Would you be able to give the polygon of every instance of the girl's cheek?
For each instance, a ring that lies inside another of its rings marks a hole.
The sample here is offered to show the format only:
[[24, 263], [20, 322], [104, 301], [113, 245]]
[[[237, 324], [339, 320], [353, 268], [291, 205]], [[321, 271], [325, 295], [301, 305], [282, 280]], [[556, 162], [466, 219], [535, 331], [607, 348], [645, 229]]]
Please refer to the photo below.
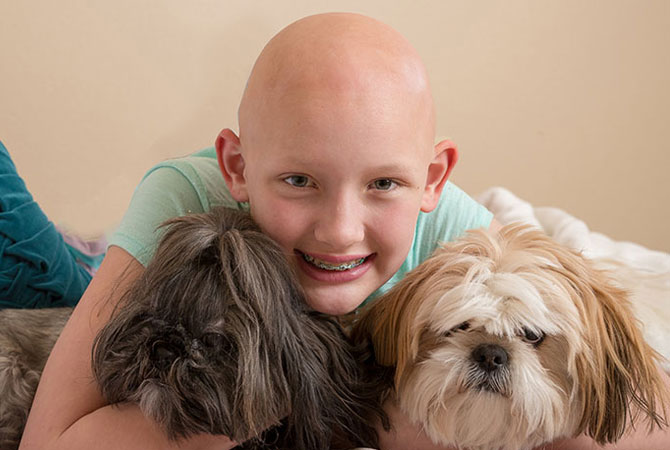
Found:
[[276, 241], [286, 250], [292, 251], [296, 241], [304, 234], [306, 229], [305, 212], [281, 203], [266, 205], [268, 209], [262, 216], [259, 214], [254, 218], [261, 227], [261, 229]]

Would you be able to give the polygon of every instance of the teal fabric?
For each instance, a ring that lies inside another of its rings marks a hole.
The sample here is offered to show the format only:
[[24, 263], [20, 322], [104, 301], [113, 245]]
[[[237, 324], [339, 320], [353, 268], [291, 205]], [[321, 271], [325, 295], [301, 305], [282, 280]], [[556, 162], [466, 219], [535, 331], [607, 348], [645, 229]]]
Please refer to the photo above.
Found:
[[27, 189], [25, 183], [18, 174], [7, 149], [0, 141], [0, 308], [32, 308], [66, 306], [72, 306], [77, 303], [92, 277], [85, 269], [78, 265], [63, 240], [62, 236], [48, 219]]
[[160, 226], [167, 219], [192, 213], [200, 213], [208, 211], [217, 206], [221, 206], [238, 209], [246, 209], [248, 205], [236, 202], [228, 191], [218, 165], [215, 149], [209, 148], [189, 156], [164, 161], [151, 168], [145, 175], [135, 190], [129, 206], [119, 226], [109, 240], [108, 245], [115, 245], [124, 249], [146, 267], [154, 254], [162, 233]]
[[[208, 148], [188, 156], [163, 162], [153, 167], [145, 176], [135, 191], [129, 207], [119, 227], [110, 240], [110, 245], [116, 245], [126, 250], [145, 266], [153, 255], [160, 237], [159, 225], [166, 219], [190, 213], [205, 212], [216, 206], [224, 206], [237, 209], [248, 209], [248, 204], [236, 202], [228, 191], [218, 165], [214, 148]], [[488, 228], [494, 215], [475, 201], [453, 183], [447, 182], [436, 209], [430, 213], [420, 213], [417, 221], [412, 248], [398, 272], [380, 288], [371, 295], [368, 300], [372, 299], [389, 289], [408, 272], [430, 256], [440, 243], [455, 240], [470, 229]]]

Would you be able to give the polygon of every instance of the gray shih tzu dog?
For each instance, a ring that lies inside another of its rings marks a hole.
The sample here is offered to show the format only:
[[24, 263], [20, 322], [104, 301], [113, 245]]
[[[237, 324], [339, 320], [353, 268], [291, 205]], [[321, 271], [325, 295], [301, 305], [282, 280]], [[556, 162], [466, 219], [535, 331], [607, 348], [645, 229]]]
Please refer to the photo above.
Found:
[[[383, 388], [370, 374], [376, 372], [367, 369], [373, 357], [365, 348], [352, 346], [336, 320], [310, 310], [279, 245], [263, 234], [247, 213], [220, 208], [209, 213], [190, 215], [170, 220], [153, 260], [122, 298], [110, 321], [95, 338], [92, 360], [93, 374], [108, 403], [136, 402], [146, 416], [158, 423], [170, 439], [181, 439], [197, 433], [223, 434], [242, 444], [239, 448], [288, 449], [308, 450], [377, 445], [376, 423], [388, 428], [388, 419], [377, 403]], [[0, 311], [0, 449], [14, 448], [19, 440], [42, 367], [70, 310]]]

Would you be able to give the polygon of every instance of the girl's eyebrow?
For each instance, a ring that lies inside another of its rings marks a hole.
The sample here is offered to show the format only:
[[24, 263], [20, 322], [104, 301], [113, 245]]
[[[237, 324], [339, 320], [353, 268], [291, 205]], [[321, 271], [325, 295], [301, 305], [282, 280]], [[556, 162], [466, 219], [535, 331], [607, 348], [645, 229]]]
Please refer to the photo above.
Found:
[[388, 178], [405, 179], [413, 173], [409, 165], [396, 162], [392, 163], [388, 163], [370, 167], [365, 170], [366, 177], [379, 179], [380, 178]]
[[[372, 174], [375, 176], [396, 176], [407, 175], [410, 168], [410, 165], [399, 162], [385, 163], [383, 162], [378, 165], [374, 165], [365, 169], [365, 172]], [[293, 155], [286, 155], [278, 160], [278, 162], [281, 166], [288, 167], [294, 167], [297, 171], [307, 166], [309, 167], [312, 163], [309, 158]]]
[[384, 165], [374, 167], [375, 172], [376, 171], [385, 172], [395, 173], [397, 172], [404, 173], [408, 170], [407, 166], [400, 164], [386, 164]]

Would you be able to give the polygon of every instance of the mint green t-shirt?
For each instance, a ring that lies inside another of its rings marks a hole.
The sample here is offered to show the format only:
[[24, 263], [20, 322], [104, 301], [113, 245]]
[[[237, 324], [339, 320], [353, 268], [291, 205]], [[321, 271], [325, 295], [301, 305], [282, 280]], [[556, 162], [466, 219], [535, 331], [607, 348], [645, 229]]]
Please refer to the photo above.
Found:
[[[214, 148], [209, 148], [188, 156], [161, 162], [149, 170], [135, 190], [129, 207], [124, 216], [120, 225], [110, 239], [109, 244], [121, 247], [145, 266], [151, 260], [161, 236], [160, 224], [171, 218], [192, 213], [206, 212], [218, 206], [247, 210], [249, 204], [236, 202], [228, 191], [219, 168]], [[463, 235], [468, 229], [489, 228], [493, 215], [451, 182], [446, 183], [437, 207], [430, 213], [419, 213], [411, 248], [402, 266], [389, 280], [367, 299], [372, 299], [391, 288], [397, 281], [431, 255], [440, 243], [452, 241]]]

